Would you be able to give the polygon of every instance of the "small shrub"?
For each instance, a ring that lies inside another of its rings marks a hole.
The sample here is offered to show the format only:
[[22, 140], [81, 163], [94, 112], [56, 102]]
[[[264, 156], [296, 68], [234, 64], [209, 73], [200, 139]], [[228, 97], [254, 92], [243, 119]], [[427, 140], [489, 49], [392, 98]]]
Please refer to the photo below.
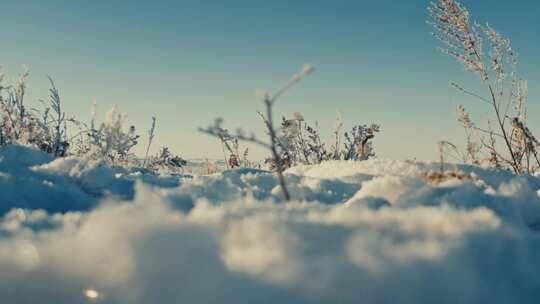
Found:
[[75, 121], [72, 119], [66, 119], [66, 115], [62, 110], [59, 92], [51, 78], [49, 78], [51, 86], [49, 103], [42, 101], [46, 109], [42, 111], [32, 108], [28, 108], [25, 103], [26, 87], [26, 83], [29, 77], [28, 69], [24, 69], [13, 86], [4, 86], [2, 83], [5, 77], [5, 73], [0, 75], [0, 145], [19, 144], [32, 145], [40, 149], [57, 157], [65, 156], [68, 152], [69, 142], [67, 138], [67, 122]]
[[181, 157], [176, 155], [173, 155], [170, 151], [168, 147], [162, 147], [158, 153], [154, 156], [149, 158], [147, 164], [149, 169], [153, 170], [158, 171], [162, 169], [171, 172], [176, 172], [183, 168], [183, 167], [187, 165], [187, 161]]
[[124, 127], [127, 115], [118, 113], [118, 108], [115, 106], [107, 112], [105, 122], [94, 128], [94, 121], [92, 121], [90, 129], [87, 134], [89, 141], [89, 157], [97, 159], [103, 160], [112, 165], [127, 165], [134, 156], [130, 151], [138, 142], [139, 136], [135, 134], [135, 126], [130, 126], [125, 132]]
[[283, 152], [282, 158], [287, 160], [283, 165], [288, 167], [300, 164], [318, 164], [324, 161], [333, 160], [350, 160], [359, 161], [366, 160], [375, 156], [372, 140], [380, 130], [380, 126], [376, 124], [354, 126], [350, 132], [345, 132], [342, 139], [341, 130], [343, 124], [339, 119], [334, 131], [334, 145], [329, 148], [325, 142], [321, 139], [319, 128], [317, 122], [313, 127], [306, 122], [301, 114], [297, 112], [293, 114], [293, 118], [289, 119], [283, 117], [280, 133], [280, 139], [281, 145], [285, 148]]
[[363, 161], [375, 156], [375, 154], [373, 146], [372, 141], [377, 133], [380, 132], [380, 125], [376, 124], [368, 125], [358, 125], [353, 127], [350, 133], [345, 132], [345, 150], [342, 154], [344, 159], [346, 160]]

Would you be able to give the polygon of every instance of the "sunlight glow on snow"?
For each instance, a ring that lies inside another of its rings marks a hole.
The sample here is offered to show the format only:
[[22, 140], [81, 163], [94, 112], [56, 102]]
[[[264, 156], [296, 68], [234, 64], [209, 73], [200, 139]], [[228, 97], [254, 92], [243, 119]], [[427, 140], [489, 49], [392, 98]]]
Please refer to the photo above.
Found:
[[87, 299], [92, 301], [96, 301], [102, 298], [103, 296], [97, 290], [89, 288], [89, 289], [84, 290], [83, 294]]

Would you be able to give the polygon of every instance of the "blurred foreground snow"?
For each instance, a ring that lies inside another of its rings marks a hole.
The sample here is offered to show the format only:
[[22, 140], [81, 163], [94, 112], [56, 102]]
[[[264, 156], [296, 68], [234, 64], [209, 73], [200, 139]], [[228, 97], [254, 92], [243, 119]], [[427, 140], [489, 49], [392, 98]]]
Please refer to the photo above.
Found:
[[289, 169], [286, 176], [295, 202], [282, 204], [273, 176], [264, 170], [242, 169], [205, 176], [171, 175], [157, 176], [143, 170], [110, 168], [78, 158], [54, 160], [38, 151], [19, 146], [9, 146], [0, 150], [0, 298], [3, 303], [346, 303], [535, 303], [540, 297], [540, 233], [535, 230], [540, 224], [540, 179], [533, 177], [517, 177], [507, 172], [457, 165], [453, 167], [473, 177], [469, 179], [450, 179], [434, 184], [421, 177], [425, 172], [438, 169], [438, 164], [382, 160], [376, 159], [363, 162], [333, 162]]

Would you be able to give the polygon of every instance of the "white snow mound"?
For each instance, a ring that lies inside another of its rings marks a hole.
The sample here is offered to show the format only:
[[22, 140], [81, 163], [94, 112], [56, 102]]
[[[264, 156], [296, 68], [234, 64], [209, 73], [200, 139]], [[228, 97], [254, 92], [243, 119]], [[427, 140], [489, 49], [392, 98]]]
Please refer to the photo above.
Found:
[[13, 146], [0, 149], [0, 299], [5, 303], [192, 303], [535, 303], [540, 297], [540, 232], [540, 179], [532, 176], [518, 177], [508, 172], [458, 165], [448, 168], [461, 174], [438, 181], [426, 177], [427, 172], [438, 169], [437, 164], [405, 161], [373, 160], [362, 162], [329, 162], [315, 166], [300, 166], [286, 171], [286, 178], [294, 200], [283, 204], [274, 176], [266, 171], [247, 169], [235, 170], [209, 176], [154, 175], [142, 169], [111, 168], [82, 159], [70, 158], [55, 160], [28, 147]]

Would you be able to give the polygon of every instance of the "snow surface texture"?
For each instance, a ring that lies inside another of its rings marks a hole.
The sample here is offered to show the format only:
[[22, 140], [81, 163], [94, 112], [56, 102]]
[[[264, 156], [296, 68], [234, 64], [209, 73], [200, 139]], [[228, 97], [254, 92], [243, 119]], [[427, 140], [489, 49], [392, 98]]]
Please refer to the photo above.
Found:
[[540, 235], [537, 230], [540, 219], [539, 179], [534, 177], [516, 177], [510, 173], [466, 166], [455, 167], [467, 173], [474, 172], [474, 179], [450, 179], [437, 185], [425, 181], [421, 173], [437, 168], [437, 164], [379, 160], [356, 163], [333, 162], [290, 169], [286, 174], [295, 201], [285, 204], [279, 201], [279, 190], [272, 175], [266, 171], [242, 169], [209, 176], [156, 176], [143, 171], [108, 168], [82, 159], [70, 158], [55, 160], [31, 148], [13, 146], [0, 149], [0, 298], [2, 303], [279, 303], [535, 303], [540, 299]]

